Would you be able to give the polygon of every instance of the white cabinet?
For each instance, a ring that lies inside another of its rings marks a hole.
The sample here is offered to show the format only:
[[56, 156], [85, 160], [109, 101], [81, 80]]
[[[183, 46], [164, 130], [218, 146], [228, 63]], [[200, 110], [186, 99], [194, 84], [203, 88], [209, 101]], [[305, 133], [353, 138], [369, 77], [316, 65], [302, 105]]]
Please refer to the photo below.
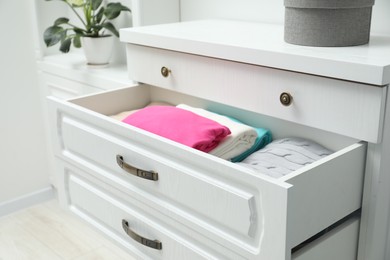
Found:
[[[347, 61], [323, 54], [331, 51], [327, 49], [297, 48], [282, 44], [279, 38], [260, 41], [253, 31], [274, 28], [250, 23], [220, 21], [203, 21], [142, 27], [122, 31], [122, 39], [127, 42], [128, 68], [130, 77], [142, 84], [66, 100], [51, 97], [49, 101], [50, 123], [53, 130], [54, 149], [58, 162], [58, 191], [61, 203], [125, 247], [134, 255], [144, 259], [260, 259], [264, 260], [355, 259], [358, 253], [364, 258], [361, 243], [369, 238], [358, 229], [373, 230], [370, 213], [379, 210], [368, 200], [373, 194], [368, 181], [385, 172], [376, 170], [380, 165], [387, 166], [381, 157], [386, 155], [381, 149], [382, 145], [388, 146], [386, 103], [388, 94], [386, 69], [377, 65], [386, 62], [374, 55], [368, 63], [354, 63], [359, 55], [369, 50], [358, 51], [352, 48], [344, 48], [343, 56]], [[254, 126], [267, 126], [276, 138], [295, 136], [311, 139], [333, 150], [333, 154], [279, 179], [275, 179], [115, 120], [108, 116], [145, 106], [153, 101], [163, 101], [175, 104], [184, 103], [232, 116]], [[361, 68], [376, 72], [375, 75], [352, 75], [345, 63], [356, 69]], [[344, 71], [348, 78], [340, 78]], [[293, 100], [287, 103], [285, 97]]]
[[[382, 133], [383, 114], [387, 88], [374, 88], [370, 85], [315, 76], [270, 68], [256, 65], [230, 61], [174, 51], [142, 46], [137, 44], [129, 44], [127, 48], [129, 76], [134, 80], [227, 104], [266, 115], [325, 130], [368, 141], [375, 143], [380, 141]], [[279, 98], [282, 93], [288, 93], [293, 97], [292, 104], [288, 107], [281, 105]], [[169, 69], [169, 75], [165, 77], [161, 75], [161, 68]]]
[[[124, 124], [106, 116], [122, 110], [131, 110], [153, 101], [164, 101], [175, 104], [175, 100], [186, 100], [187, 104], [208, 103], [204, 100], [151, 86], [142, 85], [67, 101], [51, 100], [52, 121], [57, 128], [56, 154], [64, 160], [88, 171], [95, 171], [95, 176], [119, 190], [128, 194], [130, 186], [139, 191], [138, 200], [163, 214], [169, 214], [171, 218], [192, 228], [208, 238], [225, 246], [245, 258], [284, 259], [291, 249], [318, 233], [340, 219], [352, 213], [360, 208], [361, 202], [366, 144], [346, 139], [346, 145], [337, 144], [332, 148], [338, 152], [287, 176], [277, 180], [256, 174], [232, 163], [198, 151]], [[122, 163], [158, 176], [135, 176], [126, 172]], [[225, 104], [213, 103], [221, 110], [225, 110]], [[256, 115], [252, 115], [253, 122], [257, 120]], [[109, 107], [99, 106], [110, 103]], [[67, 192], [66, 188], [59, 192]]]
[[61, 99], [67, 99], [76, 97], [82, 95], [89, 94], [122, 87], [136, 85], [132, 80], [128, 79], [125, 65], [112, 64], [107, 68], [96, 68], [88, 67], [85, 63], [85, 59], [81, 53], [71, 53], [64, 55], [55, 55], [45, 57], [38, 62], [40, 89], [44, 113], [45, 125], [49, 146], [47, 147], [51, 185], [57, 188], [57, 180], [55, 170], [52, 148], [52, 141], [50, 133], [52, 129], [50, 129], [48, 119], [47, 103], [46, 96], [52, 96]]
[[[97, 228], [124, 247], [128, 249], [132, 254], [140, 259], [224, 259], [228, 258], [237, 259], [243, 258], [230, 252], [217, 253], [213, 247], [221, 247], [212, 241], [206, 244], [201, 244], [196, 241], [197, 237], [192, 237], [193, 231], [163, 215], [160, 217], [159, 213], [155, 211], [151, 207], [147, 207], [139, 201], [134, 189], [130, 188], [125, 192], [110, 188], [105, 181], [103, 182], [96, 179], [93, 172], [84, 172], [72, 165], [60, 162], [58, 165], [64, 174], [64, 183], [68, 191], [68, 198], [67, 198], [69, 209]], [[162, 221], [162, 218], [169, 221]]]
[[64, 78], [60, 76], [44, 72], [40, 72], [41, 81], [44, 86], [45, 96], [52, 96], [57, 97], [63, 99], [67, 99], [72, 98], [83, 95], [97, 92], [102, 91], [102, 89], [83, 83], [72, 80], [73, 79]]
[[79, 96], [85, 94], [119, 88], [121, 87], [135, 85], [135, 82], [128, 78], [126, 70], [126, 65], [120, 64], [110, 64], [106, 67], [95, 67], [86, 65], [85, 58], [81, 52], [75, 52], [72, 53], [48, 56], [45, 57], [41, 60], [37, 62], [43, 85], [44, 93], [63, 99]]

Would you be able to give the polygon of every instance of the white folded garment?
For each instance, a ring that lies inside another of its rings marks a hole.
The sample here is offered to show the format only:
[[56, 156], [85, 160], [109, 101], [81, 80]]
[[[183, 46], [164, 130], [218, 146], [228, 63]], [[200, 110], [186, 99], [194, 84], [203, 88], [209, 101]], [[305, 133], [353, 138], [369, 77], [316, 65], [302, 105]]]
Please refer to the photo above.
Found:
[[224, 159], [229, 160], [241, 154], [249, 149], [253, 146], [255, 142], [257, 137], [257, 133], [254, 128], [240, 123], [235, 122], [227, 117], [200, 108], [196, 108], [183, 104], [181, 104], [176, 107], [190, 111], [199, 115], [215, 121], [229, 128], [231, 132], [231, 134], [221, 141], [221, 143], [215, 148], [208, 153]]

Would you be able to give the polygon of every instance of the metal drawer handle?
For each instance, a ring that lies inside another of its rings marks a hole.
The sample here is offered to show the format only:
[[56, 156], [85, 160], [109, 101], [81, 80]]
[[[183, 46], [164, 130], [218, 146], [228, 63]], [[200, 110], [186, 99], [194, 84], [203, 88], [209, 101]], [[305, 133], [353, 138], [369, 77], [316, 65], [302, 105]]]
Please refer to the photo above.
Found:
[[161, 73], [163, 77], [168, 77], [171, 72], [171, 70], [164, 66], [164, 67], [161, 68]]
[[158, 250], [162, 250], [162, 244], [160, 241], [156, 240], [151, 240], [143, 237], [139, 235], [130, 229], [128, 221], [127, 222], [124, 218], [122, 221], [122, 226], [127, 235], [139, 243], [145, 246]]
[[158, 179], [158, 173], [153, 171], [147, 171], [140, 169], [134, 167], [124, 162], [123, 156], [119, 155], [116, 155], [117, 164], [124, 170], [129, 173], [138, 177], [154, 181], [157, 181]]
[[282, 93], [281, 93], [280, 97], [280, 101], [282, 105], [287, 106], [291, 105], [291, 104], [293, 100], [293, 98], [290, 93], [284, 92]]

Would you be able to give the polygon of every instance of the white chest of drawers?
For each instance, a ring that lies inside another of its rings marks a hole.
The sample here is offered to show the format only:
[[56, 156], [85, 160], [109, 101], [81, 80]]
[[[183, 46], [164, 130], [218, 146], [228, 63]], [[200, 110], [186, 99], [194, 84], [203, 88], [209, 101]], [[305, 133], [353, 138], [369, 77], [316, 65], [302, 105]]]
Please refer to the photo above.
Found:
[[[85, 64], [85, 59], [82, 53], [77, 52], [64, 55], [57, 55], [47, 56], [38, 61], [38, 72], [40, 84], [40, 94], [41, 94], [44, 112], [44, 120], [46, 132], [50, 133], [49, 120], [47, 114], [46, 96], [52, 96], [61, 99], [66, 99], [73, 98], [77, 96], [105, 91], [128, 86], [137, 84], [124, 75], [127, 66], [119, 64], [112, 64], [109, 68], [103, 69], [90, 67]], [[55, 172], [54, 161], [52, 147], [49, 145], [47, 149], [48, 153], [49, 168], [51, 184], [57, 188], [57, 180]], [[52, 142], [50, 135], [48, 134], [48, 145]]]
[[[295, 47], [280, 42], [279, 36], [274, 39], [263, 36], [274, 31], [272, 26], [226, 21], [202, 21], [136, 28], [122, 31], [122, 40], [127, 42], [129, 75], [132, 79], [146, 84], [66, 101], [51, 99], [50, 103], [53, 127], [57, 129], [55, 133], [55, 152], [58, 157], [60, 182], [59, 193], [62, 203], [96, 226], [142, 259], [329, 259], [355, 259], [358, 252], [357, 248], [359, 219], [356, 215], [344, 221], [340, 221], [357, 211], [363, 206], [361, 228], [373, 232], [376, 226], [370, 221], [379, 206], [369, 200], [380, 192], [372, 181], [377, 176], [385, 176], [387, 163], [380, 158], [388, 153], [386, 114], [388, 67], [377, 65], [385, 60], [370, 58], [361, 63], [355, 49], [345, 49], [351, 60], [332, 54], [333, 50]], [[251, 125], [269, 127], [276, 138], [287, 136], [299, 136], [315, 140], [337, 152], [280, 179], [274, 179], [255, 173], [226, 161], [181, 145], [111, 119], [108, 115], [144, 106], [151, 101], [167, 101], [174, 104], [185, 103], [206, 108], [238, 118]], [[360, 255], [368, 254], [364, 242], [376, 234], [360, 235]], [[294, 99], [291, 105], [283, 106], [279, 99], [282, 93], [287, 93]], [[333, 229], [315, 241], [309, 240], [329, 227]], [[304, 241], [307, 245], [292, 254]]]

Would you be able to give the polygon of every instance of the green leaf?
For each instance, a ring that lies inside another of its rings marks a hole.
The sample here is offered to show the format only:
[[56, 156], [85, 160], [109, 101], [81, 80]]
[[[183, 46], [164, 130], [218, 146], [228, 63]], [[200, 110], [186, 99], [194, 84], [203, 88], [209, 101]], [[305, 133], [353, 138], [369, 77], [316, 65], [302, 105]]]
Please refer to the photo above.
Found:
[[72, 39], [70, 38], [68, 38], [63, 41], [62, 42], [60, 46], [60, 51], [64, 53], [65, 53], [69, 52], [72, 41]]
[[57, 25], [65, 24], [69, 22], [69, 19], [65, 17], [61, 17], [57, 19], [56, 19], [54, 23], [54, 25], [59, 26]]
[[102, 20], [104, 13], [105, 8], [103, 7], [101, 8], [100, 8], [98, 12], [95, 16], [97, 24], [98, 22], [99, 24]]
[[73, 46], [76, 48], [80, 48], [81, 46], [81, 37], [78, 35], [76, 35], [73, 40]]
[[85, 33], [82, 29], [76, 27], [72, 29], [74, 30], [73, 31], [78, 35], [82, 35], [80, 36], [85, 35]]
[[103, 25], [95, 25], [91, 26], [91, 35], [88, 36], [94, 37], [98, 37], [99, 36], [99, 32], [102, 28], [103, 30]]
[[48, 28], [47, 28], [44, 33], [44, 41], [47, 47], [53, 46], [54, 45], [61, 41], [66, 37], [66, 33], [62, 27], [58, 26], [52, 26]]
[[84, 5], [84, 1], [82, 0], [65, 0], [73, 7], [80, 7]]
[[89, 1], [87, 1], [83, 9], [85, 19], [86, 23], [86, 30], [89, 31], [91, 23], [92, 23], [92, 9], [91, 2]]
[[97, 10], [100, 6], [102, 4], [102, 0], [91, 0], [92, 4], [92, 10]]
[[104, 12], [104, 15], [110, 20], [114, 19], [119, 16], [122, 11], [126, 11], [131, 12], [131, 11], [128, 7], [124, 6], [120, 3], [109, 3], [106, 8]]
[[115, 36], [119, 37], [119, 33], [116, 29], [113, 24], [109, 22], [106, 22], [102, 24], [103, 27], [113, 33]]

